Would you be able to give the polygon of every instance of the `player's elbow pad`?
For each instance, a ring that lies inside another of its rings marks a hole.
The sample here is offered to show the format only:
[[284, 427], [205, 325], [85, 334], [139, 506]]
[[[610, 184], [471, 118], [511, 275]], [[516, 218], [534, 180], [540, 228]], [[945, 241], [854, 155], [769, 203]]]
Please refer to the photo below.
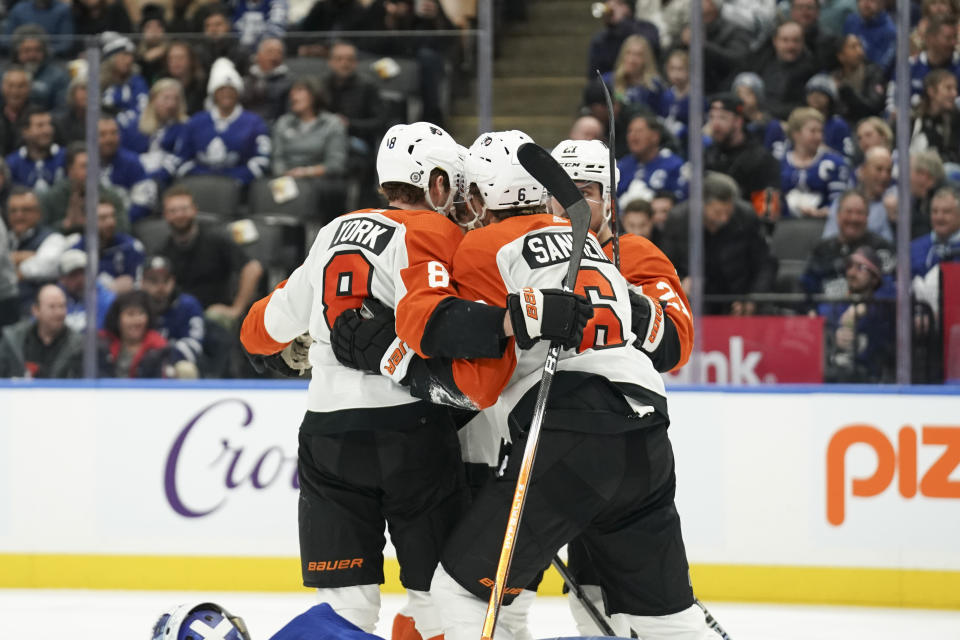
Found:
[[681, 350], [679, 335], [673, 320], [665, 312], [663, 306], [659, 301], [644, 295], [630, 292], [633, 330], [638, 336], [633, 345], [648, 356], [658, 372], [665, 372], [670, 370], [680, 362]]

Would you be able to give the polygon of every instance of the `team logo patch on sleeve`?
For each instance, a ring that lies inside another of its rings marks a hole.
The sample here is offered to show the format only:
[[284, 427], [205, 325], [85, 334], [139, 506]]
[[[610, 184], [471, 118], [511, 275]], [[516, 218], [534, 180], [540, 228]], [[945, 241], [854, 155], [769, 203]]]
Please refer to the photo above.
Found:
[[361, 247], [369, 250], [378, 255], [383, 252], [395, 233], [397, 227], [389, 226], [365, 217], [351, 217], [341, 222], [329, 247], [347, 244]]

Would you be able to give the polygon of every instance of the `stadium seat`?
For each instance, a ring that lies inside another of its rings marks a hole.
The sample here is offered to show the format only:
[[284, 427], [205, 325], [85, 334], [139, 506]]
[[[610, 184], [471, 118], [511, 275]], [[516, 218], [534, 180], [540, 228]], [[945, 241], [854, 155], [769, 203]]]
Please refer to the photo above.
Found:
[[301, 57], [291, 56], [286, 58], [284, 62], [288, 68], [292, 77], [297, 78], [308, 76], [322, 77], [327, 73], [328, 69], [327, 59], [320, 57]]
[[799, 280], [813, 247], [820, 241], [825, 223], [824, 219], [804, 218], [784, 218], [777, 223], [771, 240], [771, 253], [779, 262], [776, 289], [780, 292], [796, 292], [800, 291]]
[[244, 247], [248, 255], [260, 261], [266, 271], [269, 290], [285, 278], [304, 261], [306, 250], [306, 235], [305, 226], [302, 221], [290, 215], [255, 214], [250, 216], [256, 227], [259, 235], [258, 240]]
[[177, 180], [176, 185], [186, 188], [193, 196], [198, 211], [215, 215], [224, 220], [239, 218], [239, 211], [241, 195], [241, 185], [235, 180], [225, 176], [207, 175], [185, 176]]
[[[143, 243], [146, 254], [150, 255], [159, 252], [166, 243], [170, 235], [169, 226], [163, 218], [150, 216], [133, 224], [132, 234]], [[203, 212], [198, 212], [197, 220], [202, 224], [221, 224], [223, 221], [221, 217]]]
[[301, 178], [296, 179], [299, 195], [291, 200], [279, 204], [275, 199], [270, 186], [271, 178], [260, 178], [251, 184], [248, 200], [249, 209], [251, 214], [279, 214], [292, 216], [300, 220], [305, 220], [317, 216], [317, 191], [313, 180]]

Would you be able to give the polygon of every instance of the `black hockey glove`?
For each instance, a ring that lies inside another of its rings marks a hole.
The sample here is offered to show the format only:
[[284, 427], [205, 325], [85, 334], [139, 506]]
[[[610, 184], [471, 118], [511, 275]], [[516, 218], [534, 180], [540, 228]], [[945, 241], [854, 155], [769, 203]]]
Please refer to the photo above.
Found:
[[517, 344], [522, 349], [530, 349], [540, 339], [559, 343], [566, 349], [578, 347], [582, 340], [584, 327], [593, 315], [592, 304], [583, 296], [557, 289], [537, 289], [526, 287], [518, 293], [512, 293], [507, 296], [507, 307]]
[[381, 373], [381, 362], [397, 338], [395, 330], [395, 318], [393, 310], [373, 298], [366, 298], [361, 309], [350, 309], [340, 314], [335, 321], [330, 336], [331, 346], [335, 356], [340, 363], [348, 367], [372, 373]]

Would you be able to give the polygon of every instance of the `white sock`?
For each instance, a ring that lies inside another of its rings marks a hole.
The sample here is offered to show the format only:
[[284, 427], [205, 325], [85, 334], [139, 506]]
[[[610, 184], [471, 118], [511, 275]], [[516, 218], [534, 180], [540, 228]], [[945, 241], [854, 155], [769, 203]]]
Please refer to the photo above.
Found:
[[502, 607], [499, 613], [497, 628], [502, 627], [509, 632], [515, 640], [534, 640], [529, 628], [528, 614], [536, 595], [536, 591], [524, 590], [517, 596], [509, 606]]
[[334, 588], [317, 588], [318, 601], [328, 603], [336, 613], [368, 633], [374, 633], [379, 616], [380, 606], [380, 594], [379, 585], [373, 584]]
[[[439, 565], [433, 577], [431, 587], [431, 595], [439, 613], [444, 632], [445, 640], [478, 640], [482, 631], [488, 602], [476, 597], [461, 586]], [[499, 624], [495, 630], [495, 640], [513, 640], [510, 630]]]
[[[602, 589], [597, 585], [581, 585], [584, 594], [611, 627], [617, 637], [630, 638], [629, 622], [621, 615], [606, 616], [604, 612], [604, 605], [602, 595]], [[593, 619], [584, 605], [572, 590], [568, 594], [568, 603], [580, 636], [601, 636], [605, 634]]]
[[428, 639], [443, 633], [443, 629], [438, 611], [434, 605], [430, 592], [407, 589], [407, 601], [401, 609], [398, 614], [413, 618], [416, 629], [424, 640]]
[[644, 640], [706, 640], [710, 631], [706, 623], [703, 611], [695, 603], [687, 609], [677, 613], [663, 616], [645, 616], [623, 615], [631, 628], [637, 632], [638, 636]]

